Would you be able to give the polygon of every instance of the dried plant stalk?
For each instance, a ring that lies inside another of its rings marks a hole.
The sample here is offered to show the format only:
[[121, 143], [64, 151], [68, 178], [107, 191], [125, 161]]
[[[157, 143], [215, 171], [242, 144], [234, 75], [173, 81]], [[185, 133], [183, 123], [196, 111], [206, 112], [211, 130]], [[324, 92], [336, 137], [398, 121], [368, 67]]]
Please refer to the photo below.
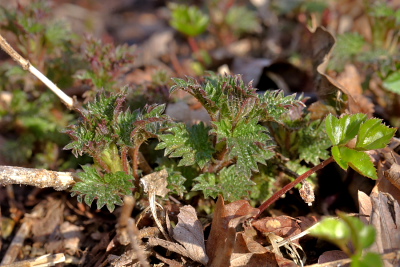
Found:
[[73, 109], [75, 105], [75, 103], [74, 99], [68, 96], [51, 81], [38, 70], [33, 66], [31, 65], [29, 61], [24, 58], [15, 51], [1, 35], [0, 36], [0, 47], [16, 61], [21, 65], [24, 70], [28, 70], [29, 71], [46, 85], [50, 90], [54, 92], [69, 109]]
[[25, 185], [29, 185], [41, 188], [52, 187], [56, 190], [63, 191], [61, 190], [66, 190], [71, 187], [75, 184], [75, 177], [73, 173], [69, 172], [62, 172], [50, 171], [43, 169], [35, 169], [18, 167], [10, 166], [0, 166], [0, 185], [21, 184]]

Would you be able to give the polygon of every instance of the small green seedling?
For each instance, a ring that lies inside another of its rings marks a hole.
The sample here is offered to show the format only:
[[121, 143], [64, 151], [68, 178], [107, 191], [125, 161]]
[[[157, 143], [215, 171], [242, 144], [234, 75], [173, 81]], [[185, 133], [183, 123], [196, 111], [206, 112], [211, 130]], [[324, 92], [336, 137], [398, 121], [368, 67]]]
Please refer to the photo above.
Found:
[[366, 225], [357, 218], [348, 216], [343, 213], [339, 213], [339, 219], [331, 218], [326, 218], [317, 225], [310, 229], [310, 234], [317, 237], [324, 239], [336, 245], [352, 259], [351, 267], [378, 267], [383, 266], [382, 260], [379, 254], [370, 252], [366, 253], [364, 250], [370, 247], [375, 242], [376, 232], [373, 226]]
[[376, 170], [371, 159], [365, 151], [383, 148], [387, 146], [396, 131], [396, 129], [385, 126], [380, 119], [367, 119], [366, 114], [345, 115], [340, 118], [337, 118], [330, 114], [326, 119], [326, 131], [332, 143], [332, 152], [333, 158], [345, 171], [349, 166], [361, 174], [376, 180], [377, 178]]
[[200, 9], [195, 6], [182, 5], [176, 4], [171, 4], [170, 8], [172, 11], [172, 16], [170, 22], [171, 26], [177, 30], [185, 35], [190, 37], [194, 37], [199, 35], [205, 32], [208, 26], [209, 22], [209, 18], [207, 14], [203, 13]]

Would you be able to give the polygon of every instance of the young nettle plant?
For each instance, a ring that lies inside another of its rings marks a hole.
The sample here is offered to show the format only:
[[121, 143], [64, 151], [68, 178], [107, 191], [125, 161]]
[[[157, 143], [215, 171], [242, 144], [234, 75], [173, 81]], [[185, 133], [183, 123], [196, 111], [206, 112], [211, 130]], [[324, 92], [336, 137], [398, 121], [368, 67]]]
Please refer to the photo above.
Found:
[[[115, 204], [121, 204], [121, 197], [131, 192], [133, 188], [139, 186], [138, 156], [141, 145], [150, 139], [159, 140], [155, 150], [165, 149], [163, 155], [179, 159], [175, 165], [159, 159], [160, 168], [166, 168], [169, 173], [169, 184], [174, 193], [182, 194], [185, 190], [183, 186], [185, 178], [177, 171], [179, 167], [191, 168], [192, 184], [187, 185], [189, 190], [201, 190], [206, 197], [216, 197], [220, 194], [229, 201], [248, 197], [255, 184], [252, 180], [255, 173], [259, 171], [259, 164], [267, 164], [268, 160], [275, 156], [276, 143], [267, 126], [272, 123], [284, 124], [283, 118], [290, 108], [304, 106], [300, 100], [296, 100], [294, 95], [286, 96], [280, 91], [268, 91], [261, 95], [257, 94], [251, 84], [245, 84], [239, 76], [229, 76], [209, 75], [200, 82], [192, 78], [184, 79], [175, 79], [171, 91], [183, 90], [195, 97], [204, 107], [210, 116], [211, 120], [209, 125], [202, 123], [191, 125], [173, 121], [169, 116], [163, 115], [164, 105], [147, 106], [141, 111], [132, 111], [123, 108], [125, 93], [98, 96], [94, 102], [87, 105], [86, 110], [81, 110], [83, 118], [79, 124], [71, 127], [67, 132], [74, 140], [65, 148], [72, 149], [75, 155], [86, 153], [93, 157], [95, 164], [91, 167], [85, 167], [84, 172], [80, 174], [81, 181], [74, 186], [72, 194], [85, 195], [85, 202], [89, 204], [97, 197], [99, 208], [106, 204], [111, 211]], [[337, 118], [330, 114], [326, 119], [325, 124], [326, 131], [332, 146], [332, 157], [325, 160], [283, 188], [259, 207], [262, 212], [283, 194], [329, 163], [335, 161], [344, 169], [351, 167], [363, 175], [375, 179], [377, 178], [375, 167], [365, 151], [385, 147], [393, 136], [396, 130], [383, 125], [379, 119], [368, 119], [363, 113]], [[320, 158], [326, 158], [326, 153], [316, 151], [318, 157], [311, 157], [307, 149], [302, 148], [306, 153], [299, 152], [299, 155], [309, 162], [318, 163]], [[322, 132], [321, 123], [309, 123], [310, 129], [317, 129], [319, 139]], [[312, 135], [303, 129], [300, 135], [304, 140]]]
[[[284, 97], [282, 92], [271, 91], [259, 96], [251, 85], [246, 85], [239, 76], [223, 76], [209, 75], [201, 83], [193, 79], [174, 79], [176, 85], [171, 88], [171, 92], [180, 89], [194, 96], [205, 107], [211, 118], [211, 125], [207, 126], [202, 123], [195, 125], [187, 125], [174, 121], [163, 113], [164, 105], [147, 106], [141, 111], [131, 111], [122, 107], [125, 97], [123, 93], [98, 96], [94, 102], [88, 104], [85, 110], [81, 108], [82, 119], [78, 125], [71, 126], [67, 132], [73, 140], [65, 149], [72, 149], [75, 155], [87, 154], [93, 157], [95, 164], [91, 167], [85, 167], [80, 176], [82, 181], [77, 183], [72, 190], [89, 204], [97, 197], [99, 208], [106, 204], [111, 211], [115, 204], [121, 204], [121, 197], [139, 184], [138, 155], [140, 146], [149, 139], [158, 138], [160, 142], [155, 149], [165, 149], [165, 155], [181, 158], [177, 166], [192, 166], [196, 173], [192, 190], [202, 190], [205, 195], [215, 197], [220, 194], [231, 201], [248, 196], [254, 184], [251, 180], [252, 173], [258, 171], [258, 163], [262, 163], [274, 156], [273, 142], [268, 133], [268, 129], [259, 123], [265, 121], [278, 121], [290, 106], [304, 105], [293, 96]], [[170, 186], [178, 193], [182, 194], [184, 178], [169, 168], [170, 176]]]
[[[125, 100], [125, 92], [112, 95], [100, 95], [84, 109], [77, 109], [81, 112], [82, 118], [79, 124], [71, 126], [66, 132], [74, 140], [64, 148], [71, 149], [75, 156], [86, 154], [93, 157], [94, 165], [90, 167], [86, 166], [79, 176], [82, 181], [77, 183], [73, 188], [73, 195], [77, 194], [80, 201], [84, 195], [85, 201], [89, 206], [96, 198], [98, 208], [104, 207], [105, 203], [110, 211], [114, 210], [115, 204], [122, 205], [121, 197], [125, 195], [131, 195], [133, 188], [138, 185], [139, 174], [137, 169], [139, 148], [147, 139], [157, 137], [158, 131], [167, 124], [170, 120], [166, 115], [162, 115], [165, 105], [146, 106], [142, 111], [138, 110], [133, 112], [128, 109], [123, 110], [123, 104]], [[132, 167], [130, 166], [128, 152], [132, 150]]]

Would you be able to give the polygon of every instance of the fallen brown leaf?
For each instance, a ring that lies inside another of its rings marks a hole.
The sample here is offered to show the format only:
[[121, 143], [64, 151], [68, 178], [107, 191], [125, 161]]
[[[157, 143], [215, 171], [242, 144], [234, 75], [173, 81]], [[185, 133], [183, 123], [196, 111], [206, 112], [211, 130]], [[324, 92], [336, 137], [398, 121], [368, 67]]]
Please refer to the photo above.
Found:
[[192, 259], [203, 264], [207, 264], [208, 258], [205, 252], [205, 248], [203, 228], [201, 222], [198, 220], [195, 209], [191, 206], [183, 206], [180, 210], [178, 217], [178, 222], [177, 226], [173, 230], [173, 238], [183, 245], [187, 250], [191, 259]]
[[210, 233], [206, 247], [207, 254], [209, 258], [208, 266], [216, 267], [220, 267], [230, 266], [230, 260], [234, 249], [236, 237], [236, 228], [240, 223], [249, 218], [254, 216], [259, 213], [259, 210], [250, 206], [248, 202], [244, 200], [235, 201], [227, 205], [224, 204], [224, 200], [222, 196], [219, 196], [216, 205], [216, 207]]
[[[282, 215], [277, 217], [268, 217], [252, 222], [252, 225], [259, 231], [264, 234], [273, 233], [280, 237], [285, 238], [291, 237], [300, 233], [301, 233], [300, 225], [298, 223], [297, 219], [287, 216]], [[298, 244], [299, 240], [293, 241], [293, 242]]]
[[[376, 237], [376, 242], [371, 246], [370, 250], [380, 254], [391, 252], [394, 252], [400, 250], [400, 207], [398, 202], [389, 194], [380, 192], [377, 195], [374, 191], [371, 195], [372, 209], [370, 220], [370, 224], [374, 226], [377, 232]], [[393, 260], [385, 260], [385, 267], [394, 266], [399, 266], [400, 262], [398, 258]]]
[[255, 241], [245, 233], [238, 233], [236, 237], [236, 243], [235, 241], [234, 251], [231, 256], [230, 266], [261, 266], [278, 267], [275, 257], [274, 253], [265, 248], [259, 243]]
[[346, 89], [345, 93], [351, 96], [348, 100], [348, 106], [350, 113], [362, 113], [367, 114], [370, 118], [374, 112], [374, 106], [372, 102], [365, 96], [364, 97], [362, 87], [361, 85], [362, 81], [360, 76], [355, 66], [350, 64], [347, 64], [344, 69], [344, 71], [339, 74], [336, 79], [338, 83]]

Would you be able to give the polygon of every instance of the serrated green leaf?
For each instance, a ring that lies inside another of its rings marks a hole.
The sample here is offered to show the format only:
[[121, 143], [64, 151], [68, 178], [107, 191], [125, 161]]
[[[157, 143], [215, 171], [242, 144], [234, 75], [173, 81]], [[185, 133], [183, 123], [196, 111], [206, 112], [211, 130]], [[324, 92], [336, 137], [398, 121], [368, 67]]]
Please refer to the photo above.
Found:
[[106, 205], [110, 212], [114, 211], [115, 205], [122, 205], [123, 203], [121, 197], [125, 195], [132, 195], [131, 189], [135, 186], [130, 181], [133, 177], [121, 171], [114, 173], [108, 173], [102, 176], [98, 173], [95, 167], [83, 166], [84, 172], [79, 173], [78, 176], [82, 181], [76, 183], [72, 189], [72, 196], [77, 195], [79, 196], [78, 200], [82, 200], [82, 196], [84, 196], [84, 200], [86, 204], [91, 205], [94, 199], [97, 199], [97, 208], [99, 209]]
[[197, 183], [195, 185], [191, 190], [201, 190], [206, 197], [210, 196], [214, 198], [221, 194], [222, 194], [227, 201], [233, 201], [244, 198], [244, 197], [248, 197], [255, 184], [249, 179], [240, 174], [236, 166], [234, 165], [227, 168], [223, 168], [217, 175], [212, 173], [205, 173], [194, 179]]
[[362, 151], [358, 151], [351, 149], [347, 147], [339, 147], [340, 152], [340, 156], [343, 161], [348, 163], [348, 165], [360, 174], [373, 179], [377, 179], [377, 173], [374, 165], [371, 159], [368, 154]]
[[304, 104], [299, 100], [301, 99], [296, 99], [296, 94], [285, 96], [283, 90], [267, 90], [263, 95], [259, 96], [260, 101], [260, 105], [263, 110], [260, 120], [263, 121], [274, 121], [282, 124], [282, 117], [287, 113], [289, 108], [293, 106], [297, 107], [302, 106], [304, 107]]
[[363, 123], [360, 127], [356, 144], [356, 149], [369, 150], [378, 149], [386, 147], [389, 142], [394, 135], [396, 131], [396, 129], [385, 126], [380, 119], [370, 119]]
[[162, 140], [155, 149], [165, 149], [165, 155], [169, 155], [171, 157], [182, 157], [178, 166], [189, 166], [197, 163], [201, 169], [212, 159], [212, 157], [214, 150], [209, 139], [209, 132], [210, 128], [205, 126], [203, 123], [189, 127], [182, 123], [180, 123], [168, 130], [173, 134], [166, 134], [158, 136]]
[[118, 116], [116, 120], [116, 124], [114, 127], [114, 129], [118, 136], [118, 143], [116, 144], [123, 144], [129, 147], [133, 147], [133, 143], [131, 138], [131, 134], [134, 128], [134, 123], [138, 120], [140, 115], [139, 111], [131, 112], [128, 110], [124, 112], [121, 112]]
[[243, 81], [240, 75], [230, 76], [232, 75], [211, 75], [207, 76], [205, 82], [201, 84], [192, 78], [188, 78], [187, 81], [180, 79], [174, 79], [176, 85], [172, 86], [171, 91], [179, 89], [183, 90], [194, 96], [204, 107], [214, 122], [224, 118], [228, 118], [236, 123], [238, 121], [246, 117], [250, 119], [258, 117], [262, 110], [262, 106], [258, 105], [259, 101], [257, 93], [250, 83], [246, 85]]
[[220, 194], [221, 194], [221, 190], [219, 185], [217, 185], [217, 176], [213, 173], [203, 173], [194, 179], [193, 181], [198, 182], [193, 186], [192, 191], [196, 191], [198, 190], [203, 192], [205, 198], [206, 198], [210, 197], [215, 198]]
[[266, 132], [266, 128], [258, 124], [258, 120], [254, 119], [250, 121], [240, 121], [235, 127], [229, 119], [225, 119], [218, 122], [214, 122], [215, 129], [213, 131], [217, 136], [217, 142], [223, 141], [226, 142], [229, 153], [229, 159], [236, 159], [237, 170], [246, 177], [250, 177], [252, 171], [258, 171], [257, 163], [261, 163], [265, 164], [265, 161], [273, 156], [274, 154], [270, 149], [269, 143], [271, 139]]
[[222, 169], [219, 173], [219, 179], [222, 192], [224, 198], [228, 201], [233, 201], [241, 199], [248, 197], [255, 183], [245, 176], [241, 175], [241, 171], [237, 166], [233, 165], [229, 167]]
[[328, 158], [329, 156], [328, 148], [331, 146], [331, 143], [325, 132], [325, 124], [318, 121], [313, 121], [308, 125], [304, 128], [298, 131], [299, 139], [295, 141], [299, 143], [299, 158], [306, 161], [308, 163], [312, 163], [317, 166], [320, 162], [320, 159], [324, 160]]
[[186, 178], [178, 171], [174, 171], [173, 169], [167, 168], [166, 167], [168, 174], [167, 180], [168, 184], [167, 188], [169, 189], [171, 193], [181, 196], [186, 192], [186, 187], [185, 189], [184, 183], [186, 180]]
[[331, 114], [328, 115], [325, 122], [326, 124], [326, 130], [329, 137], [333, 145], [340, 145], [345, 144], [356, 136], [362, 123], [368, 118], [365, 114], [360, 113], [358, 114], [350, 115], [346, 115], [340, 118], [337, 118]]

